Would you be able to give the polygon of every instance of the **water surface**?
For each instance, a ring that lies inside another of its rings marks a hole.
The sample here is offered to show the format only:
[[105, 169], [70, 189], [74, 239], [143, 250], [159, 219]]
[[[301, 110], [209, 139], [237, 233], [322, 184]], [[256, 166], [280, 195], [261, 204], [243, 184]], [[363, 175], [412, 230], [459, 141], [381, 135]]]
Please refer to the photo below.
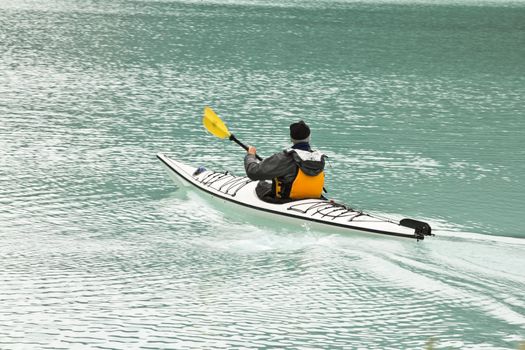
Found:
[[[480, 349], [516, 349], [525, 336], [524, 274], [524, 231], [520, 221], [524, 210], [525, 10], [524, 2], [336, 1], [5, 1], [0, 1], [0, 150], [0, 345], [1, 349], [88, 348], [387, 348], [422, 349], [432, 336], [435, 348]], [[246, 218], [229, 217], [190, 194], [181, 192], [169, 181], [155, 155], [159, 150], [181, 161], [242, 174], [242, 149], [205, 133], [199, 121], [204, 105], [214, 106], [240, 140], [256, 145], [262, 157], [288, 146], [288, 124], [302, 118], [311, 125], [314, 145], [330, 156], [327, 185], [331, 198], [385, 215], [414, 217], [430, 222], [437, 236], [420, 243], [398, 239], [321, 233], [301, 228], [268, 229]]]

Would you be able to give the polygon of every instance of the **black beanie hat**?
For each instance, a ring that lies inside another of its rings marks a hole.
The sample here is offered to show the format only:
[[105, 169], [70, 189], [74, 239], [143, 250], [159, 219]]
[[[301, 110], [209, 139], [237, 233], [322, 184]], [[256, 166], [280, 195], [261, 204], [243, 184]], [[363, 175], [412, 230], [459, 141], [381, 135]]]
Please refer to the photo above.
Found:
[[310, 135], [310, 129], [308, 125], [303, 121], [301, 120], [300, 122], [294, 123], [290, 125], [290, 137], [294, 140], [302, 140], [308, 138]]

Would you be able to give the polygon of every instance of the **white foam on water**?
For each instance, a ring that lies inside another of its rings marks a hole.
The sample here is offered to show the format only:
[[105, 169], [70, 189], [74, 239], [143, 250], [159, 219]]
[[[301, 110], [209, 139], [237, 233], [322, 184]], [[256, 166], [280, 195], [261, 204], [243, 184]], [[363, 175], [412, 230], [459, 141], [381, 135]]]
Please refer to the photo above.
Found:
[[293, 231], [288, 229], [274, 230], [259, 227], [248, 224], [235, 224], [227, 223], [227, 229], [223, 228], [217, 231], [213, 237], [199, 238], [194, 240], [195, 243], [215, 250], [223, 251], [238, 254], [248, 254], [262, 252], [289, 252], [296, 251], [311, 247], [320, 246], [337, 246], [337, 242], [341, 238], [337, 235], [332, 235], [324, 233], [311, 232], [306, 229], [302, 232]]
[[503, 243], [520, 246], [525, 246], [525, 238], [501, 236], [471, 232], [456, 230], [439, 229], [435, 231], [436, 236], [460, 239], [488, 242]]

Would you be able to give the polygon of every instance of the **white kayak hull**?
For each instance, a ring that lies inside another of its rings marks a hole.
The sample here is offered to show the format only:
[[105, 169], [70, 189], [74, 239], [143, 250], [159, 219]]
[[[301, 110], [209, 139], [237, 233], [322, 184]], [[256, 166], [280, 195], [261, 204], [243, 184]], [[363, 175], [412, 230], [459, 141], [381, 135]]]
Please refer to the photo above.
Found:
[[258, 181], [251, 181], [246, 176], [238, 177], [228, 173], [199, 169], [174, 160], [160, 153], [156, 155], [165, 167], [170, 177], [176, 185], [194, 190], [206, 199], [210, 200], [233, 215], [239, 216], [245, 214], [255, 218], [273, 222], [284, 222], [290, 224], [310, 227], [314, 229], [342, 231], [351, 233], [369, 233], [400, 237], [412, 238], [420, 240], [432, 233], [429, 224], [409, 219], [405, 219], [398, 222], [368, 214], [361, 211], [354, 210], [344, 205], [323, 199], [305, 199], [282, 204], [269, 203], [259, 199], [255, 192]]

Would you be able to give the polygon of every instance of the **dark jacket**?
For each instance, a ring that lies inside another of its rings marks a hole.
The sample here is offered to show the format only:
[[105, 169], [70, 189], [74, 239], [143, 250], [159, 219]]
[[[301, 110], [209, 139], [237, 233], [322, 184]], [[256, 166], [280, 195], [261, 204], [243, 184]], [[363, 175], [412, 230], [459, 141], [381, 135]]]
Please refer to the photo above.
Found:
[[297, 172], [297, 165], [292, 155], [285, 152], [287, 151], [282, 151], [264, 159], [263, 161], [259, 162], [254, 155], [247, 154], [244, 160], [244, 163], [247, 176], [252, 180], [272, 180], [277, 177], [282, 178], [284, 182], [291, 183], [295, 177]]

